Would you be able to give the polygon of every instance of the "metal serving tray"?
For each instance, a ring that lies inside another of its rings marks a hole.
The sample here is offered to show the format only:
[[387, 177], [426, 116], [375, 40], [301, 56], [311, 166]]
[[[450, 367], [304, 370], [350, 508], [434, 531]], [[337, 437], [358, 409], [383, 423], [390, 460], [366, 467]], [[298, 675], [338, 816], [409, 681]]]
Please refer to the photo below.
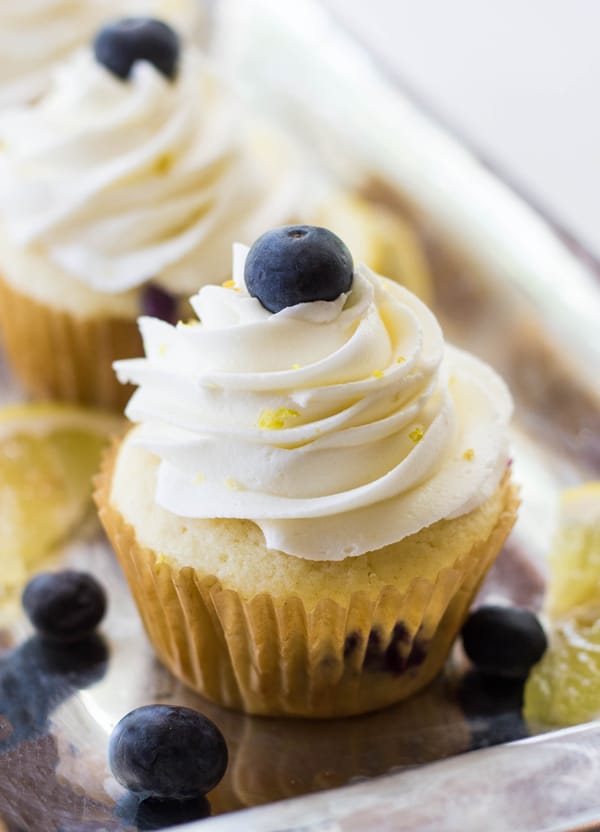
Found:
[[[69, 832], [158, 829], [191, 819], [190, 830], [338, 831], [353, 830], [568, 830], [600, 828], [600, 798], [598, 794], [600, 724], [559, 731], [525, 724], [520, 714], [521, 690], [517, 685], [491, 686], [467, 669], [457, 648], [444, 673], [426, 691], [395, 707], [359, 718], [318, 722], [256, 718], [222, 710], [184, 689], [154, 658], [110, 549], [94, 527], [59, 553], [58, 561], [94, 571], [109, 588], [110, 608], [100, 637], [84, 649], [64, 654], [41, 644], [32, 634], [17, 605], [2, 607], [0, 638], [0, 715], [0, 734], [0, 827], [15, 832]], [[225, 0], [213, 5], [213, 47], [225, 69], [242, 79], [256, 107], [267, 109], [314, 148], [316, 157], [341, 179], [411, 218], [422, 236], [433, 266], [437, 313], [452, 339], [482, 355], [504, 374], [516, 397], [513, 438], [515, 478], [522, 484], [522, 516], [482, 592], [537, 608], [544, 591], [544, 555], [551, 539], [559, 488], [597, 475], [600, 467], [600, 392], [598, 388], [600, 293], [593, 263], [571, 250], [563, 235], [479, 163], [474, 156], [423, 115], [358, 45], [347, 37], [321, 7], [308, 0], [296, 0], [293, 9], [275, 0]], [[162, 807], [140, 805], [111, 779], [106, 760], [107, 739], [115, 722], [133, 707], [152, 702], [188, 704], [205, 712], [223, 729], [230, 751], [230, 764], [223, 782], [184, 816]], [[18, 397], [4, 371], [0, 381], [3, 399]]]

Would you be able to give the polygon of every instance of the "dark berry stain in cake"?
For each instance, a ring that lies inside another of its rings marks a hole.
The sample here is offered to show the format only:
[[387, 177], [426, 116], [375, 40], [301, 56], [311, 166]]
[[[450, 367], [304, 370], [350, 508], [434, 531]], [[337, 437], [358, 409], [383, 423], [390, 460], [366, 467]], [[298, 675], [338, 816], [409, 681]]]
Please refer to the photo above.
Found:
[[176, 296], [164, 289], [154, 284], [150, 283], [143, 288], [141, 299], [141, 310], [143, 315], [157, 318], [173, 324], [177, 322], [178, 312], [178, 304]]
[[[426, 659], [428, 642], [417, 634], [408, 653], [405, 648], [411, 644], [411, 634], [404, 622], [400, 621], [393, 628], [389, 641], [385, 644], [379, 630], [375, 628], [369, 633], [363, 666], [364, 670], [372, 672], [381, 672], [399, 675], [412, 668], [420, 666]], [[359, 634], [352, 633], [347, 636], [344, 651], [345, 658], [349, 657], [359, 646]]]
[[344, 659], [350, 658], [362, 645], [363, 641], [361, 634], [357, 632], [352, 632], [346, 636], [344, 647]]

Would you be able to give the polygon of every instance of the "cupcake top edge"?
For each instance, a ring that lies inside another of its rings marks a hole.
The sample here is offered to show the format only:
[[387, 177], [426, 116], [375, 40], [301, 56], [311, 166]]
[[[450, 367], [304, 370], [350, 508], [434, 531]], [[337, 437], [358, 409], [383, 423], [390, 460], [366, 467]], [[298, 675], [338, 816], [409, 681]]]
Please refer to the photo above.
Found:
[[388, 546], [438, 521], [466, 514], [489, 498], [498, 486], [508, 464], [508, 427], [513, 403], [505, 384], [487, 364], [445, 343], [434, 314], [407, 289], [353, 262], [343, 242], [329, 231], [308, 226], [290, 226], [269, 231], [250, 248], [234, 245], [233, 279], [220, 286], [205, 286], [190, 302], [198, 318], [173, 325], [151, 318], [139, 319], [146, 357], [116, 363], [117, 376], [138, 386], [125, 412], [138, 426], [129, 439], [160, 457], [155, 501], [165, 509], [184, 518], [249, 518], [261, 528], [268, 548], [313, 560], [339, 560]]

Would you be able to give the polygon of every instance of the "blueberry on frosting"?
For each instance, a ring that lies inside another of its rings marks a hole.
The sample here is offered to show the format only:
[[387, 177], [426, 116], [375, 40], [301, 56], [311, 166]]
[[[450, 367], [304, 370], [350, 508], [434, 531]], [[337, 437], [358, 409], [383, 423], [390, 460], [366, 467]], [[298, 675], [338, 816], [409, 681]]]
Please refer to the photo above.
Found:
[[340, 238], [327, 229], [315, 226], [295, 225], [270, 230], [256, 240], [247, 256], [244, 275], [247, 288], [250, 294], [258, 299], [265, 308], [274, 313], [297, 304], [316, 301], [332, 301], [350, 290], [353, 278], [353, 261], [349, 250]]
[[117, 77], [124, 80], [128, 78], [134, 64], [141, 60], [149, 62], [168, 79], [173, 80], [177, 73], [180, 51], [180, 40], [176, 32], [164, 22], [156, 19], [140, 17], [132, 17], [110, 22], [100, 30], [94, 41], [94, 53], [97, 61]]

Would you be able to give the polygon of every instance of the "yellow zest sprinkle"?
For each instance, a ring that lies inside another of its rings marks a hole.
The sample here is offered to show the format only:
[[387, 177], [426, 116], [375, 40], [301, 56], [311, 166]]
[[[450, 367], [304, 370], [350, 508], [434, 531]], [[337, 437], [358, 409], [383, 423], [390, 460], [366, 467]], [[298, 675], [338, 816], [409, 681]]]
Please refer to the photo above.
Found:
[[454, 375], [451, 375], [449, 378], [449, 385], [454, 385], [456, 380]]
[[162, 553], [158, 553], [155, 560], [155, 565], [158, 565], [167, 564], [170, 562], [168, 557]]
[[167, 352], [167, 344], [162, 342], [159, 346], [159, 350], [158, 351], [160, 356], [165, 356]]
[[300, 417], [300, 413], [291, 409], [283, 408], [279, 408], [275, 410], [269, 408], [262, 410], [257, 423], [257, 427], [268, 430], [277, 430], [286, 428], [289, 424], [289, 422]]
[[400, 364], [405, 362], [406, 360], [404, 356], [399, 356], [396, 358], [396, 362]]
[[232, 278], [222, 283], [222, 287], [225, 288], [234, 288], [235, 286], [235, 282]]
[[242, 486], [240, 482], [233, 478], [226, 478], [225, 483], [228, 488], [233, 491], [242, 490]]
[[205, 479], [205, 475], [203, 473], [199, 472], [194, 479], [195, 483], [199, 485], [203, 483]]
[[409, 433], [409, 437], [415, 444], [422, 440], [424, 435], [424, 431], [422, 427], [418, 426], [413, 430]]
[[155, 164], [154, 168], [156, 173], [160, 175], [165, 175], [170, 169], [174, 161], [172, 155], [168, 153], [163, 153], [158, 159]]
[[375, 370], [372, 375], [376, 378], [381, 378], [384, 376], [384, 372], [381, 370]]
[[475, 454], [474, 449], [470, 448], [464, 451], [463, 457], [465, 460], [470, 461], [474, 459]]
[[187, 321], [179, 321], [178, 323], [178, 327], [189, 328], [195, 327], [200, 325], [199, 321], [195, 319], [191, 319]]
[[297, 364], [293, 364], [292, 367], [293, 370], [299, 370], [301, 365], [296, 363]]

